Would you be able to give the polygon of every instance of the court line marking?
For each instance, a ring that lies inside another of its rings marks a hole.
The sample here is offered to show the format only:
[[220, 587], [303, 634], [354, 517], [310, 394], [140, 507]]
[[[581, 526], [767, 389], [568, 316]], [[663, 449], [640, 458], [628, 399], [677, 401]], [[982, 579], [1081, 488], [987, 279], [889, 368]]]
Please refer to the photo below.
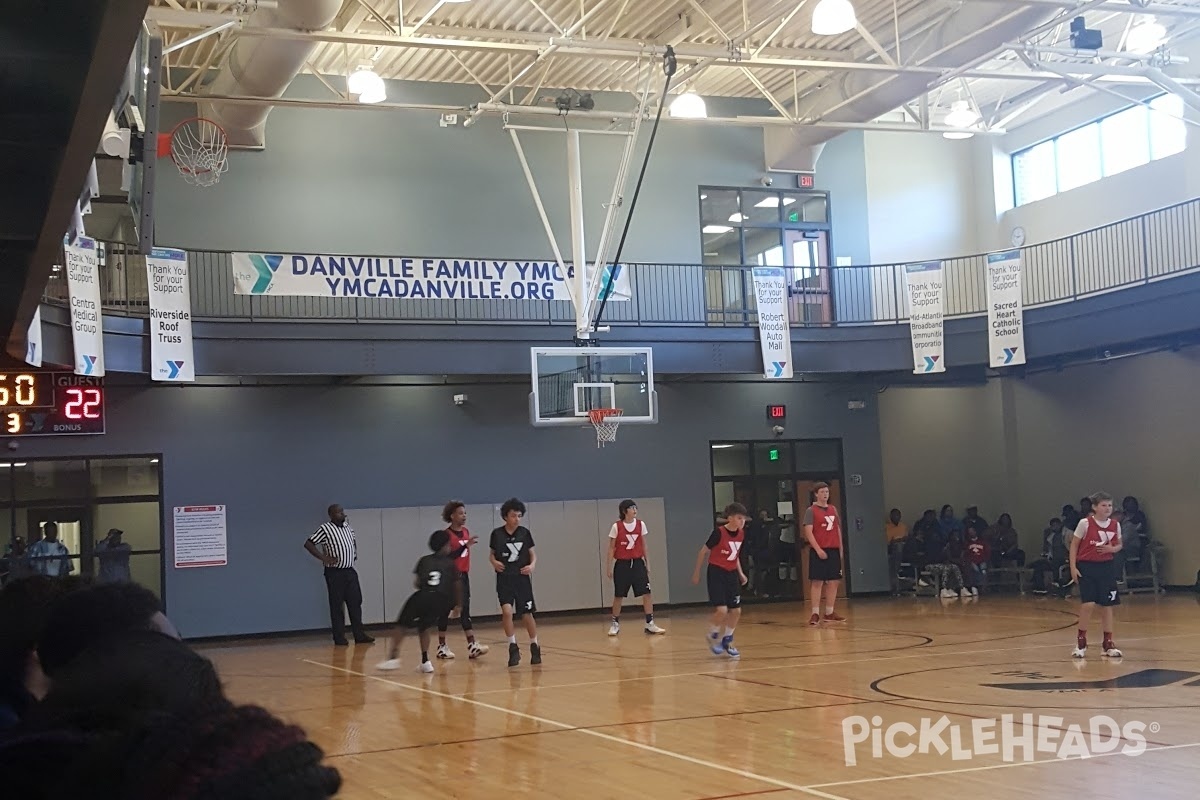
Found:
[[1149, 747], [1138, 756], [1131, 756], [1118, 751], [1065, 758], [1054, 758], [1030, 761], [1010, 762], [974, 767], [900, 775], [893, 775], [810, 785], [808, 789], [829, 788], [884, 782], [917, 778], [925, 778], [956, 774], [986, 771], [1006, 768], [1036, 766], [1084, 761], [1113, 756], [1124, 756], [1128, 758], [1139, 758], [1144, 755], [1161, 751], [1200, 747], [1200, 742]]
[[829, 800], [850, 800], [844, 797], [822, 791], [818, 788], [808, 787], [729, 766], [705, 760], [602, 732], [580, 727], [461, 696], [438, 691], [308, 659], [300, 659], [305, 663], [379, 682], [407, 690], [449, 699], [536, 722], [565, 731], [572, 731], [626, 746], [734, 775], [746, 779]]
[[[928, 652], [929, 646], [921, 648], [921, 652], [901, 655], [819, 662], [815, 661], [798, 661], [806, 656], [796, 656], [797, 663], [777, 664], [755, 667], [743, 667], [739, 661], [736, 673], [765, 671], [801, 667], [819, 667], [932, 657], [943, 658], [960, 656], [971, 657], [980, 654], [1017, 652], [1025, 650], [1063, 648], [1064, 644], [1060, 643], [973, 650], [968, 650], [961, 653]], [[724, 674], [716, 669], [702, 671], [645, 676], [576, 683], [517, 687], [471, 692], [472, 696], [515, 692], [519, 691], [574, 688], [629, 682]], [[1161, 641], [1167, 639], [1198, 637], [1200, 633], [1122, 639], [1123, 642]], [[955, 646], [966, 647], [969, 643], [951, 643]], [[554, 648], [549, 645], [548, 650], [553, 652]], [[727, 661], [718, 663], [732, 663]]]

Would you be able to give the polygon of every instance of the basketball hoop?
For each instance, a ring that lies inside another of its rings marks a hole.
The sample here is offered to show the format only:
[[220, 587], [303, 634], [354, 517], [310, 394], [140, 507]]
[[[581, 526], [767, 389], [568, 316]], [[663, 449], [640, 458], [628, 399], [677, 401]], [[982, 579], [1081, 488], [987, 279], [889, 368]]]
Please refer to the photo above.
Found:
[[157, 154], [160, 159], [169, 156], [187, 183], [206, 187], [216, 184], [228, 167], [228, 145], [226, 133], [220, 125], [206, 118], [197, 117], [184, 120], [174, 127], [170, 133], [158, 135]]
[[615, 441], [623, 409], [611, 408], [598, 408], [589, 410], [588, 416], [596, 431], [598, 448]]

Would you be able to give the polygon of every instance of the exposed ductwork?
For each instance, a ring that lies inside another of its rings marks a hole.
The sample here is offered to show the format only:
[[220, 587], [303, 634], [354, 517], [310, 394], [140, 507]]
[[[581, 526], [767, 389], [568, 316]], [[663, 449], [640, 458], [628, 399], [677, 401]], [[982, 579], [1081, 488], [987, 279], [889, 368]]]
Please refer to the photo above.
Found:
[[[962, 4], [923, 40], [918, 36], [915, 50], [907, 40], [903, 59], [907, 65], [953, 69], [979, 60], [1007, 42], [1013, 41], [1054, 16], [1059, 10], [1043, 6], [1019, 8], [1001, 13], [995, 4], [978, 2]], [[892, 74], [861, 71], [831, 75], [825, 83], [801, 98], [801, 108], [796, 110], [798, 118], [814, 121], [864, 123], [890, 112], [922, 95], [930, 86], [929, 74]], [[794, 128], [764, 128], [767, 168], [775, 170], [811, 170], [824, 143], [837, 134], [837, 130], [801, 126]], [[883, 47], [894, 51], [894, 40], [883, 41]]]
[[[316, 46], [316, 42], [263, 37], [244, 37], [235, 43], [215, 79], [205, 87], [204, 93], [221, 96], [280, 97], [302, 68]], [[315, 31], [327, 28], [336, 18], [343, 0], [279, 0], [275, 9], [258, 9], [245, 20], [244, 27], [290, 28], [303, 31]], [[263, 147], [265, 141], [265, 123], [271, 107], [226, 104], [218, 102], [200, 104], [199, 115], [216, 120], [225, 129], [230, 147], [249, 148]]]

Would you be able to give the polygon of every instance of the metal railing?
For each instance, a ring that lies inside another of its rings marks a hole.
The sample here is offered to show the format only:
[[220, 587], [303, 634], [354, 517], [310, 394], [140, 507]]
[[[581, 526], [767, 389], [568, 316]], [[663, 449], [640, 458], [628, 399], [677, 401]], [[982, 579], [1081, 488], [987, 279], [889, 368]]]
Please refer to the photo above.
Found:
[[[1064, 238], [1022, 248], [1024, 306], [1028, 308], [1056, 304], [1200, 270], [1200, 198]], [[575, 318], [567, 300], [416, 300], [235, 295], [230, 253], [213, 251], [189, 252], [193, 318], [274, 321], [301, 319], [346, 322], [572, 325]], [[629, 264], [632, 300], [608, 303], [604, 323], [620, 325], [756, 326], [757, 321], [750, 265]], [[790, 268], [789, 312], [793, 326], [872, 325], [906, 322], [908, 314], [902, 264]], [[146, 260], [130, 245], [101, 242], [101, 293], [105, 314], [148, 316]], [[952, 319], [986, 313], [986, 254], [944, 259], [946, 316]], [[43, 296], [48, 303], [66, 304], [68, 295], [64, 272], [55, 270]]]

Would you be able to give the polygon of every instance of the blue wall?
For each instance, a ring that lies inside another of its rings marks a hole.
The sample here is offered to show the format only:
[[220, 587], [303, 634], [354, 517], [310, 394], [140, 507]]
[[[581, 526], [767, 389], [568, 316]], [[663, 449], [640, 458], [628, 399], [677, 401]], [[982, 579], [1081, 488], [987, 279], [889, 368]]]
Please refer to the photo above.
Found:
[[[328, 620], [319, 565], [301, 548], [305, 537], [321, 522], [329, 502], [359, 508], [435, 505], [453, 496], [472, 502], [498, 502], [514, 493], [529, 501], [660, 495], [665, 500], [671, 598], [675, 602], [704, 600], [704, 588], [689, 584], [696, 551], [711, 526], [710, 439], [770, 439], [763, 409], [768, 402], [789, 404], [788, 438], [844, 438], [845, 472], [863, 474], [863, 486], [847, 488], [847, 514], [867, 521], [866, 531], [850, 531], [856, 591], [887, 589], [886, 557], [877, 521], [883, 518], [880, 439], [873, 391], [870, 387], [796, 384], [669, 385], [660, 387], [661, 424], [627, 429], [614, 447], [596, 450], [590, 429], [533, 429], [528, 422], [528, 384], [453, 386], [109, 386], [108, 435], [21, 442], [22, 457], [162, 452], [167, 530], [173, 505], [227, 504], [230, 564], [226, 567], [167, 571], [165, 594], [169, 614], [188, 637], [321, 628]], [[865, 412], [846, 409], [850, 398], [868, 400]], [[469, 405], [454, 407], [452, 394], [469, 392]]]

